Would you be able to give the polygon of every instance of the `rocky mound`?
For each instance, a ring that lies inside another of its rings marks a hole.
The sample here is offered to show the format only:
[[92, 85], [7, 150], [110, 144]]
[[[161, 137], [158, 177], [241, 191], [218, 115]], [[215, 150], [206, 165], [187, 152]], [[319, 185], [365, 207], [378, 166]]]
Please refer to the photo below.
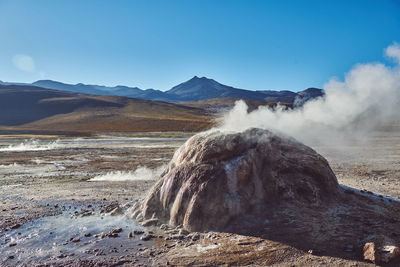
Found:
[[327, 161], [312, 149], [287, 136], [260, 129], [250, 129], [241, 133], [224, 133], [220, 132], [202, 133], [190, 138], [181, 148], [176, 151], [169, 165], [143, 201], [139, 201], [126, 212], [145, 226], [165, 224], [160, 226], [161, 229], [173, 228], [192, 231], [204, 231], [215, 230], [229, 234], [232, 242], [238, 237], [230, 233], [249, 236], [282, 243], [313, 254], [352, 259], [364, 259], [377, 263], [390, 262], [400, 267], [400, 259], [396, 259], [400, 254], [400, 232], [400, 206], [398, 200], [369, 192], [340, 186]]
[[287, 136], [279, 135], [266, 130], [254, 128], [241, 133], [235, 133], [229, 134], [218, 132], [199, 134], [188, 140], [175, 154], [169, 165], [142, 204], [141, 212], [144, 219], [157, 218], [160, 222], [172, 225], [181, 225], [189, 231], [216, 230], [226, 229], [234, 220], [244, 216], [256, 218], [277, 206], [281, 202], [290, 203], [295, 206], [302, 207], [306, 206], [317, 207], [333, 201], [340, 195], [341, 190], [336, 178], [327, 161], [312, 149]]
[[392, 244], [400, 244], [400, 206], [397, 200], [367, 191], [340, 186], [327, 161], [312, 149], [287, 136], [260, 129], [250, 129], [241, 133], [224, 133], [220, 132], [202, 133], [191, 138], [176, 151], [169, 165], [143, 201], [136, 202], [126, 213], [140, 222], [145, 226], [167, 224], [184, 228], [190, 231], [202, 231], [215, 230], [277, 241], [316, 254], [338, 257], [358, 258], [362, 257], [375, 263], [390, 261], [400, 254], [400, 248]]

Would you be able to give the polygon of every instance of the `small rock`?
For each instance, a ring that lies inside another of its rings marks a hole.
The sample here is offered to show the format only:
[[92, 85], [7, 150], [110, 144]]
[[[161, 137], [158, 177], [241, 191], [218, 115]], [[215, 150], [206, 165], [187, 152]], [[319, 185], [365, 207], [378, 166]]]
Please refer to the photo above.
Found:
[[78, 237], [76, 238], [75, 238], [71, 240], [72, 242], [76, 243], [80, 242], [80, 238]]
[[363, 246], [364, 258], [366, 260], [368, 260], [376, 264], [383, 263], [381, 262], [387, 263], [400, 256], [400, 248], [396, 246], [392, 245], [385, 245], [378, 247], [376, 243], [374, 242], [368, 242]]
[[143, 221], [143, 216], [140, 212], [135, 219], [137, 220], [135, 221], [141, 222], [139, 221]]
[[9, 259], [14, 259], [14, 256], [13, 255], [9, 255], [8, 258]]
[[185, 236], [189, 234], [189, 232], [188, 231], [184, 229], [180, 229], [179, 231], [179, 235], [184, 235]]
[[132, 238], [133, 237], [133, 233], [131, 232], [129, 232], [128, 237], [128, 238]]
[[118, 233], [107, 233], [106, 236], [111, 238], [115, 238], [119, 236]]
[[192, 235], [191, 238], [192, 241], [196, 241], [200, 239], [200, 234], [196, 233]]
[[16, 229], [22, 226], [20, 225], [22, 224], [17, 223], [15, 224], [14, 225], [9, 228], [11, 229]]
[[141, 224], [141, 225], [146, 227], [150, 226], [154, 226], [158, 224], [159, 220], [157, 219], [150, 219], [143, 221]]
[[168, 230], [164, 232], [167, 234], [178, 234], [179, 232], [179, 230], [175, 229], [171, 230]]
[[162, 224], [160, 227], [161, 230], [169, 230], [170, 228], [170, 226], [166, 224]]
[[145, 232], [141, 230], [135, 230], [134, 229], [133, 234], [138, 235], [142, 234]]
[[109, 215], [114, 216], [118, 215], [122, 213], [122, 211], [121, 207], [117, 206], [119, 207], [114, 208], [113, 210], [109, 212]]
[[84, 217], [89, 216], [93, 214], [93, 212], [88, 210], [83, 210], [85, 211], [81, 212], [79, 216], [82, 217]]
[[17, 245], [17, 243], [13, 242], [14, 243], [11, 243], [10, 242], [9, 247], [13, 247]]
[[369, 242], [365, 244], [363, 248], [364, 258], [366, 260], [373, 261], [371, 262], [376, 263], [380, 262], [380, 260], [379, 253], [378, 253], [374, 242]]
[[186, 242], [185, 247], [189, 247], [195, 244], [194, 243], [194, 242], [191, 241], [187, 243]]
[[179, 235], [180, 234], [176, 235], [173, 235], [165, 238], [165, 240], [182, 240], [186, 237], [183, 235]]
[[95, 234], [94, 237], [97, 238], [103, 238], [104, 233], [102, 232], [103, 233]]
[[89, 237], [93, 234], [89, 233], [85, 233], [84, 235], [85, 237]]
[[143, 235], [142, 235], [140, 239], [143, 241], [150, 241], [148, 240], [152, 239], [153, 236], [150, 234], [145, 234]]
[[122, 228], [120, 227], [116, 228], [115, 228], [110, 231], [110, 233], [118, 233], [122, 232]]
[[114, 203], [110, 203], [110, 204], [105, 206], [101, 208], [100, 213], [109, 213], [113, 211], [120, 206], [119, 205], [117, 202], [112, 202]]

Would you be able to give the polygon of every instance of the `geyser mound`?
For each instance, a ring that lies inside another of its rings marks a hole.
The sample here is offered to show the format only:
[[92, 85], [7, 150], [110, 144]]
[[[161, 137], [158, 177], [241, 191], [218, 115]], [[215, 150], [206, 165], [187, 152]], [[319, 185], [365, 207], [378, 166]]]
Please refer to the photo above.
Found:
[[239, 226], [258, 224], [265, 219], [267, 214], [271, 214], [283, 204], [292, 210], [325, 206], [335, 201], [343, 192], [327, 161], [315, 151], [292, 138], [266, 130], [254, 128], [238, 133], [209, 132], [196, 135], [191, 138], [179, 149], [175, 153], [171, 161], [161, 177], [141, 204], [140, 209], [134, 215], [140, 214], [145, 219], [157, 218], [160, 223], [167, 223], [171, 225], [181, 225], [188, 230], [192, 231], [215, 230], [227, 230]]

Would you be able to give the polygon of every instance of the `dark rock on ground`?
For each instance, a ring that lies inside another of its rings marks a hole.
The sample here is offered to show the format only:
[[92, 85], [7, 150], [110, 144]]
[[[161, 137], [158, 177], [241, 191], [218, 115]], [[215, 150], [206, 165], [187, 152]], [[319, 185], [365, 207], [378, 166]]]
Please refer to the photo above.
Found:
[[120, 227], [118, 227], [113, 229], [109, 232], [114, 233], [118, 233], [122, 232], [122, 228]]
[[147, 233], [147, 234], [142, 235], [140, 239], [143, 241], [148, 241], [155, 237], [153, 234], [151, 234]]
[[100, 213], [107, 213], [111, 212], [117, 208], [119, 207], [119, 206], [118, 202], [113, 202], [101, 208]]
[[116, 228], [115, 228], [106, 233], [103, 232], [99, 234], [94, 235], [94, 237], [97, 237], [102, 239], [106, 237], [115, 238], [119, 236], [118, 234], [121, 232], [122, 232], [122, 228], [120, 227]]
[[9, 228], [11, 229], [16, 229], [22, 226], [20, 225], [22, 224], [17, 223], [15, 224], [14, 225]]
[[144, 221], [141, 224], [141, 225], [146, 227], [150, 226], [154, 226], [158, 224], [159, 220], [157, 219], [148, 219]]

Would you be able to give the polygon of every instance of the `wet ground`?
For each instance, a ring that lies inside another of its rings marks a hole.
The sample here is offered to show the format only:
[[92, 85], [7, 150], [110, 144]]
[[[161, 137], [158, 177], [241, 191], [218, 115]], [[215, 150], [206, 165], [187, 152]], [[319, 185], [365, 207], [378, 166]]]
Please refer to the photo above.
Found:
[[[198, 265], [205, 266], [221, 264], [237, 265], [320, 266], [328, 265], [343, 266], [366, 266], [370, 264], [363, 261], [357, 248], [336, 257], [322, 255], [293, 247], [285, 243], [236, 234], [210, 232], [189, 234], [179, 229], [146, 229], [121, 215], [125, 208], [144, 196], [174, 152], [187, 138], [187, 134], [175, 133], [162, 137], [158, 134], [129, 136], [113, 135], [80, 138], [49, 136], [0, 136], [0, 266], [27, 265], [81, 266], [112, 265], [141, 266], [156, 265]], [[341, 184], [399, 198], [400, 194], [400, 130], [392, 129], [388, 131], [376, 132], [367, 142], [344, 147], [315, 145], [315, 149], [328, 159]]]
[[[130, 262], [147, 265], [149, 261], [140, 257], [141, 250], [150, 246], [150, 242], [142, 242], [133, 235], [129, 238], [129, 234], [139, 227], [135, 222], [120, 215], [114, 216], [107, 215], [107, 207], [131, 202], [143, 196], [147, 189], [152, 185], [174, 150], [186, 140], [185, 135], [180, 134], [175, 137], [137, 137], [103, 136], [92, 138], [36, 137], [20, 137], [6, 136], [0, 139], [0, 258], [3, 265], [32, 264], [42, 262], [49, 262], [61, 264], [68, 263], [75, 259], [95, 260], [95, 262]], [[123, 228], [116, 238], [102, 237], [95, 237], [117, 228]]]

